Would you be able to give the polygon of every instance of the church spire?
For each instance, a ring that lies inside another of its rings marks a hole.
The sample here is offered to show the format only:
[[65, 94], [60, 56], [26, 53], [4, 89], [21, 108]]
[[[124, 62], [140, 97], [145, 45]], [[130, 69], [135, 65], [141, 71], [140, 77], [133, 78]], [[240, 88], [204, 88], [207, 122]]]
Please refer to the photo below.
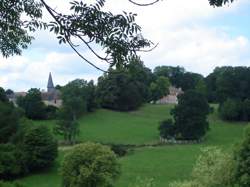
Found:
[[52, 78], [51, 72], [50, 71], [49, 76], [47, 87], [47, 92], [53, 92], [55, 90]]

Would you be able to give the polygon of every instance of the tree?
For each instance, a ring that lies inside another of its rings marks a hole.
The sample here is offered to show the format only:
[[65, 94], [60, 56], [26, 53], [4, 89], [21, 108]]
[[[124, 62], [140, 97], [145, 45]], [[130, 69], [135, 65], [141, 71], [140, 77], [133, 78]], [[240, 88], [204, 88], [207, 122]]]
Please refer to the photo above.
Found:
[[206, 133], [209, 128], [209, 124], [207, 120], [207, 116], [209, 113], [210, 108], [206, 99], [205, 96], [198, 92], [194, 90], [190, 90], [179, 96], [178, 100], [179, 102], [178, 104], [171, 112], [174, 118], [175, 123], [174, 123], [176, 131], [176, 138], [184, 139], [188, 140], [199, 139], [206, 134]]
[[[33, 38], [30, 33], [38, 30], [39, 29], [47, 29], [51, 32], [55, 33], [60, 43], [67, 43], [78, 56], [91, 65], [100, 70], [102, 70], [91, 62], [80, 53], [79, 50], [73, 41], [78, 40], [85, 46], [98, 58], [106, 62], [112, 66], [127, 63], [130, 56], [134, 55], [143, 48], [150, 46], [151, 42], [142, 36], [140, 26], [135, 23], [135, 14], [129, 13], [114, 15], [110, 12], [102, 11], [105, 1], [106, 0], [98, 0], [93, 4], [87, 4], [81, 1], [71, 1], [71, 14], [65, 14], [57, 11], [49, 6], [49, 4], [44, 0], [35, 1], [35, 0], [24, 1], [20, 0], [14, 0], [12, 1], [2, 1], [0, 4], [0, 28], [1, 32], [0, 37], [0, 50], [4, 57], [8, 57], [12, 55], [20, 55], [23, 49], [26, 49], [31, 42]], [[93, 43], [99, 44], [104, 49], [107, 56], [103, 57], [92, 48]], [[210, 5], [215, 6], [220, 6], [234, 0], [209, 0]], [[138, 3], [132, 0], [128, 1], [132, 3], [141, 6], [147, 6], [158, 2], [160, 0], [155, 0], [150, 3]], [[44, 21], [42, 16], [44, 11], [50, 14], [52, 19], [48, 23]], [[26, 18], [23, 18], [22, 14], [26, 14]]]
[[31, 127], [26, 129], [24, 133], [23, 140], [20, 145], [23, 153], [26, 160], [26, 165], [29, 171], [35, 171], [47, 168], [51, 166], [57, 156], [57, 143], [50, 132], [49, 129], [43, 126], [33, 126]]
[[175, 137], [176, 130], [172, 119], [170, 119], [162, 121], [159, 127], [160, 135], [163, 138], [167, 139], [171, 139]]
[[248, 127], [245, 132], [245, 134], [243, 140], [238, 146], [234, 154], [234, 158], [236, 162], [236, 167], [235, 178], [238, 185], [242, 187], [246, 187], [250, 186], [250, 174], [249, 176], [250, 170], [250, 156], [249, 158], [250, 150], [250, 128]]
[[219, 109], [219, 113], [222, 119], [227, 120], [231, 120], [236, 121], [240, 119], [241, 113], [241, 101], [228, 98], [224, 103], [220, 105]]
[[19, 152], [16, 146], [12, 144], [0, 144], [0, 180], [10, 180], [15, 178], [23, 174], [23, 167]]
[[226, 187], [233, 186], [234, 182], [234, 174], [235, 164], [233, 160], [232, 154], [227, 153], [223, 153], [223, 151], [222, 150], [215, 147], [208, 147], [203, 149], [202, 149], [201, 153], [198, 158], [192, 172], [192, 175], [193, 179], [197, 181], [205, 187]]
[[66, 154], [63, 160], [62, 165], [61, 171], [63, 180], [63, 187], [69, 187], [73, 186], [76, 187], [107, 187], [112, 186], [115, 179], [119, 176], [120, 172], [120, 167], [116, 159], [115, 154], [111, 151], [109, 147], [99, 144], [91, 143], [80, 144], [75, 146], [70, 152]]
[[166, 96], [169, 92], [170, 83], [168, 78], [161, 76], [157, 78], [155, 82], [153, 82], [150, 84], [151, 98], [155, 103], [156, 101], [164, 96]]
[[6, 95], [5, 91], [1, 86], [0, 88], [0, 101], [4, 102], [8, 102], [8, 99]]
[[19, 109], [14, 107], [12, 103], [7, 103], [0, 101], [0, 143], [7, 143], [13, 135], [17, 132], [19, 120], [22, 116], [22, 112]]
[[36, 89], [37, 88], [33, 88], [29, 90], [26, 96], [22, 97], [20, 97], [17, 99], [17, 103], [19, 107], [23, 108], [24, 111], [26, 116], [31, 119], [45, 119], [46, 117], [45, 104], [43, 103], [40, 90]]
[[88, 110], [88, 111], [92, 111], [96, 107], [95, 88], [92, 81], [88, 82], [84, 80], [78, 79], [75, 80], [69, 83], [61, 89], [63, 104], [59, 112], [59, 116], [58, 117], [59, 119], [55, 128], [54, 129], [55, 133], [63, 136], [65, 141], [68, 143], [74, 143], [76, 137], [79, 133], [78, 123], [77, 121], [80, 116], [85, 112]]
[[150, 70], [143, 65], [143, 62], [136, 58], [132, 58], [130, 64], [127, 66], [122, 66], [116, 69], [110, 69], [108, 73], [106, 73], [98, 79], [97, 91], [97, 95], [100, 101], [100, 105], [105, 108], [116, 110], [125, 111], [135, 110], [145, 102], [149, 100], [150, 93], [149, 92], [149, 85], [152, 79], [153, 79]]

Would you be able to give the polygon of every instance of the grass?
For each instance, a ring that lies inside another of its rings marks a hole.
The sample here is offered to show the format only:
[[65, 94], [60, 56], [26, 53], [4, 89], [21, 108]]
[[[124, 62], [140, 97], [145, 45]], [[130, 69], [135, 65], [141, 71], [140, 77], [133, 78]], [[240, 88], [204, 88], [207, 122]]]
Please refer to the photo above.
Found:
[[[116, 187], [127, 187], [133, 184], [137, 177], [144, 178], [154, 178], [157, 187], [166, 187], [169, 182], [176, 180], [188, 179], [193, 166], [201, 148], [205, 146], [218, 146], [226, 150], [230, 150], [235, 142], [241, 139], [246, 123], [231, 123], [222, 121], [218, 118], [218, 114], [215, 112], [209, 116], [210, 125], [210, 129], [203, 143], [195, 145], [173, 145], [158, 147], [146, 147], [134, 150], [134, 152], [118, 160], [122, 166], [122, 174], [116, 184]], [[80, 125], [81, 133], [79, 139], [83, 141], [94, 141], [107, 143], [126, 144], [144, 144], [157, 142], [159, 138], [157, 127], [160, 121], [169, 117], [169, 112], [173, 106], [165, 105], [146, 105], [137, 111], [124, 113], [111, 111], [102, 109], [87, 115], [80, 119]], [[60, 154], [54, 167], [47, 171], [31, 175], [20, 180], [29, 187], [60, 187], [60, 183], [61, 179], [58, 170], [64, 152], [60, 151]], [[52, 128], [55, 122], [53, 121], [41, 121], [36, 123], [46, 125]]]

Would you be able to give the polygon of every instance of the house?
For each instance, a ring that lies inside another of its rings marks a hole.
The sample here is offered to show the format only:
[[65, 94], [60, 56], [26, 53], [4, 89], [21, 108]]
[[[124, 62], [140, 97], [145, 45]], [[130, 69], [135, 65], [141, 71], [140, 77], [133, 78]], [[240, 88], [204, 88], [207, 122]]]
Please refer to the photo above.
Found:
[[170, 86], [169, 90], [169, 94], [163, 97], [156, 102], [158, 104], [178, 104], [178, 95], [182, 94], [184, 93], [181, 88], [177, 88], [173, 86]]

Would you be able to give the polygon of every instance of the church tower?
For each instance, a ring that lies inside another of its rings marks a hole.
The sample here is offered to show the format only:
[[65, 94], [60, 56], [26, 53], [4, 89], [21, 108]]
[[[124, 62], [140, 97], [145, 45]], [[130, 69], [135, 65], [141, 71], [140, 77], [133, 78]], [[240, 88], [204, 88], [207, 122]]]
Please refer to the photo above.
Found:
[[49, 73], [49, 77], [47, 87], [47, 92], [49, 92], [50, 93], [55, 91], [55, 88], [53, 82], [51, 73]]

